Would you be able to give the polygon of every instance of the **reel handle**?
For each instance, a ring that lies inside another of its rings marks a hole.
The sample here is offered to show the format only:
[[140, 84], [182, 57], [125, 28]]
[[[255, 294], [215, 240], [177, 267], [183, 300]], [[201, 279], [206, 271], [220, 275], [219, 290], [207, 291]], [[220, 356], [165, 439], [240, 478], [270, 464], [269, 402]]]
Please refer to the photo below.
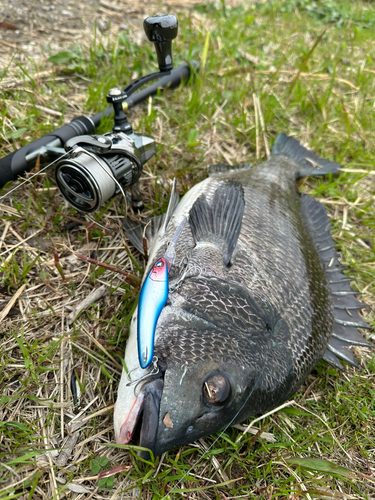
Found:
[[177, 37], [178, 29], [178, 22], [176, 16], [172, 15], [157, 15], [145, 19], [143, 24], [145, 33], [150, 41], [154, 43], [158, 59], [159, 70], [162, 72], [170, 71], [173, 67], [172, 52], [172, 40]]

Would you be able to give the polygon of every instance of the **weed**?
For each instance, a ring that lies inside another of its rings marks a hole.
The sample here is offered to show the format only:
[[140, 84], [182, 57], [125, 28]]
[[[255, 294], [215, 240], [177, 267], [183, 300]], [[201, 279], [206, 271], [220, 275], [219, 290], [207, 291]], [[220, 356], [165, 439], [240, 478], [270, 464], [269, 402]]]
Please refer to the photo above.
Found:
[[[41, 174], [15, 192], [15, 195], [0, 201], [0, 305], [4, 308], [21, 286], [27, 285], [11, 312], [0, 324], [0, 494], [10, 498], [60, 498], [72, 489], [85, 485], [94, 498], [135, 493], [135, 497], [160, 499], [169, 493], [171, 498], [373, 498], [375, 357], [368, 349], [355, 348], [362, 372], [349, 369], [342, 375], [320, 361], [295, 397], [296, 404], [262, 420], [257, 437], [247, 434], [237, 443], [241, 430], [228, 428], [216, 443], [217, 435], [144, 463], [137, 458], [137, 448], [114, 446], [112, 411], [121, 372], [128, 329], [137, 301], [137, 289], [107, 270], [75, 258], [75, 252], [142, 278], [144, 258], [128, 245], [120, 225], [126, 207], [122, 197], [114, 198], [94, 216], [111, 232], [87, 229], [56, 190], [51, 172]], [[146, 164], [140, 184], [147, 215], [164, 213], [168, 202], [171, 178], [178, 178], [178, 189], [181, 195], [207, 175], [209, 163], [258, 163], [266, 158], [266, 148], [281, 130], [296, 137], [324, 157], [338, 161], [345, 167], [338, 177], [303, 179], [298, 188], [324, 202], [332, 221], [334, 237], [355, 289], [363, 292], [363, 300], [373, 307], [375, 294], [375, 214], [374, 7], [370, 1], [275, 0], [267, 2], [239, 2], [236, 7], [224, 2], [201, 3], [178, 12], [180, 32], [174, 55], [175, 65], [192, 57], [206, 64], [193, 83], [181, 90], [167, 91], [128, 113], [134, 128], [157, 138], [157, 155]], [[21, 55], [10, 55], [1, 83], [5, 87], [0, 104], [2, 155], [57, 128], [75, 116], [106, 109], [105, 95], [113, 85], [123, 86], [133, 78], [155, 69], [155, 58], [147, 42], [136, 43], [133, 28], [103, 35], [94, 29], [87, 38], [50, 51], [47, 77], [38, 76], [37, 64]], [[81, 314], [71, 326], [69, 316], [94, 287], [107, 286], [107, 295]], [[127, 467], [99, 482], [90, 476], [100, 474], [106, 466]], [[72, 373], [80, 388], [79, 403], [75, 406], [70, 388]], [[254, 102], [258, 102], [264, 119], [264, 131], [256, 123]], [[104, 120], [99, 131], [106, 132], [111, 126], [110, 120]], [[364, 312], [367, 321], [373, 323], [373, 311]], [[45, 71], [45, 55], [39, 73]]]

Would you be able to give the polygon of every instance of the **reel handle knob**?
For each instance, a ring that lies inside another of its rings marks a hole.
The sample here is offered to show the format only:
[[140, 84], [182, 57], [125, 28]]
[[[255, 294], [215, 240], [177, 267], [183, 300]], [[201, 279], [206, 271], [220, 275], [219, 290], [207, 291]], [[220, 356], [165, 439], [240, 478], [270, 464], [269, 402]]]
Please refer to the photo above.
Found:
[[154, 43], [158, 59], [159, 68], [161, 72], [169, 71], [173, 68], [172, 51], [172, 40], [177, 37], [178, 29], [178, 22], [176, 16], [172, 15], [159, 15], [155, 16], [149, 17], [144, 20], [144, 30], [149, 40]]

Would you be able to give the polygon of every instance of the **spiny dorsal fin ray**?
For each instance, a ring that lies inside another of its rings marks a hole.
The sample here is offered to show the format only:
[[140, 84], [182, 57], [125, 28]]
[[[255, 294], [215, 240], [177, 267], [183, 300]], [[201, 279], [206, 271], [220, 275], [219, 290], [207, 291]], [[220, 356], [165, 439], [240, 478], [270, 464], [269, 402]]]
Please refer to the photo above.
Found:
[[334, 317], [333, 332], [329, 340], [323, 359], [336, 368], [343, 369], [339, 359], [359, 368], [350, 346], [359, 345], [367, 347], [375, 347], [370, 343], [358, 332], [357, 327], [372, 329], [357, 312], [367, 306], [358, 300], [355, 296], [360, 294], [351, 288], [348, 277], [343, 274], [343, 267], [338, 260], [338, 254], [334, 247], [334, 243], [330, 235], [331, 227], [327, 213], [323, 205], [317, 200], [306, 195], [301, 195], [301, 213], [312, 238], [325, 271], [328, 283], [330, 287], [333, 299], [333, 311]]
[[162, 229], [160, 236], [165, 233], [165, 232], [173, 214], [179, 202], [179, 196], [176, 185], [176, 179], [174, 179], [173, 182], [170, 198], [168, 206], [167, 211], [164, 215], [163, 213], [164, 219]]
[[329, 172], [333, 173], [338, 173], [342, 167], [338, 163], [330, 161], [320, 157], [313, 152], [301, 145], [299, 141], [292, 137], [287, 136], [284, 132], [277, 136], [274, 144], [272, 148], [272, 155], [282, 154], [290, 158], [300, 165], [300, 169], [296, 173], [296, 178], [307, 176], [325, 175]]
[[242, 164], [231, 165], [223, 163], [216, 163], [218, 164], [213, 164], [209, 166], [209, 176], [212, 177], [212, 176], [236, 170], [246, 170], [250, 169], [252, 165], [251, 164], [247, 164], [241, 163]]
[[153, 217], [152, 219], [148, 218], [141, 221], [135, 221], [127, 217], [123, 226], [126, 235], [135, 247], [144, 255], [143, 240], [143, 235], [146, 238], [148, 247], [150, 249], [155, 239], [156, 234], [163, 235], [179, 202], [179, 197], [176, 185], [176, 180], [174, 179], [168, 207], [166, 213]]
[[196, 244], [200, 242], [205, 242], [212, 235], [220, 237], [227, 245], [227, 250], [223, 257], [223, 261], [226, 267], [229, 263], [236, 245], [240, 233], [244, 208], [244, 197], [242, 187], [240, 183], [233, 181], [228, 181], [223, 183], [218, 187], [210, 204], [207, 201], [205, 195], [201, 195], [194, 204], [189, 215], [189, 221], [192, 233]]

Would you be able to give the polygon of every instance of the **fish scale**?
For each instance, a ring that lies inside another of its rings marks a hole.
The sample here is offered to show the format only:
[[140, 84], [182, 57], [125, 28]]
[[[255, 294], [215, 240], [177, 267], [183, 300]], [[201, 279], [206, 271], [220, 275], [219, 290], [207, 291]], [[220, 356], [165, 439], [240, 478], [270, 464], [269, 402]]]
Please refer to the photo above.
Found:
[[[239, 181], [243, 187], [245, 207], [240, 237], [233, 255], [233, 265], [225, 271], [227, 283], [240, 283], [250, 289], [253, 296], [266, 296], [271, 305], [277, 309], [288, 324], [292, 333], [288, 343], [293, 363], [294, 382], [285, 396], [290, 395], [305, 379], [324, 351], [331, 333], [333, 320], [332, 303], [329, 299], [327, 281], [316, 250], [305, 227], [301, 216], [299, 196], [294, 187], [294, 176], [290, 176], [292, 181], [286, 182], [285, 178], [291, 162], [282, 157], [265, 163], [243, 174], [240, 170], [226, 174], [226, 181]], [[169, 351], [169, 358], [184, 363], [206, 359], [221, 362], [226, 351], [234, 359], [236, 354], [230, 347], [233, 334], [230, 321], [226, 322], [218, 296], [207, 282], [206, 289], [199, 287], [199, 281], [190, 274], [189, 280], [180, 287], [179, 293], [184, 295], [187, 304], [184, 309], [202, 317], [206, 309], [212, 318], [216, 298], [216, 309], [223, 317], [222, 324], [227, 330], [216, 330], [214, 343], [212, 339], [212, 332], [206, 332], [208, 339], [201, 333], [190, 332], [186, 340], [180, 331], [178, 343], [174, 343], [174, 351]], [[161, 321], [160, 332], [155, 345], [155, 353], [161, 360], [166, 347], [172, 342], [172, 337], [168, 335], [168, 323]], [[270, 402], [269, 394], [265, 391], [263, 401], [258, 400], [252, 414], [265, 411], [276, 404], [277, 399]], [[271, 385], [270, 381], [279, 378], [281, 361], [277, 358], [265, 381], [266, 385]], [[239, 352], [247, 353], [254, 348], [254, 339], [241, 336]], [[225, 299], [232, 309], [226, 317], [239, 317], [235, 308], [235, 299], [226, 293]], [[280, 196], [274, 200], [275, 185], [290, 191], [288, 196]], [[248, 355], [241, 355], [241, 362], [255, 365], [259, 362]], [[214, 189], [208, 192], [206, 198], [209, 203], [219, 186], [213, 178]], [[272, 182], [265, 181], [262, 171], [272, 169]], [[216, 346], [219, 337], [221, 349], [211, 351], [210, 346]], [[311, 296], [309, 282], [313, 283], [315, 295]], [[169, 298], [173, 304], [173, 291]], [[304, 277], [309, 274], [309, 281]]]
[[[210, 177], [192, 188], [179, 203], [173, 192], [167, 214], [150, 221], [147, 229], [130, 220], [124, 228], [131, 240], [141, 252], [143, 231], [149, 236], [150, 256], [145, 275], [165, 253], [168, 243], [185, 217], [189, 218], [176, 245], [176, 259], [169, 276], [170, 284], [168, 300], [159, 317], [155, 332], [154, 353], [157, 359], [158, 373], [140, 369], [137, 360], [134, 323], [133, 319], [124, 362], [140, 382], [135, 393], [126, 384], [125, 374], [121, 378], [115, 412], [115, 434], [119, 444], [126, 444], [137, 424], [148, 437], [147, 444], [155, 455], [188, 443], [281, 404], [298, 389], [321, 357], [338, 369], [344, 368], [338, 359], [358, 367], [349, 345], [372, 346], [357, 331], [356, 326], [368, 327], [357, 311], [363, 307], [345, 276], [331, 237], [329, 219], [321, 203], [296, 191], [295, 181], [299, 177], [339, 172], [339, 164], [320, 158], [283, 133], [276, 140], [269, 160], [250, 169], [248, 165], [229, 166], [219, 165], [210, 168]], [[207, 396], [207, 380], [210, 387], [216, 387], [214, 401]], [[148, 406], [147, 419], [139, 414], [142, 403]], [[168, 414], [168, 427], [163, 423]]]

